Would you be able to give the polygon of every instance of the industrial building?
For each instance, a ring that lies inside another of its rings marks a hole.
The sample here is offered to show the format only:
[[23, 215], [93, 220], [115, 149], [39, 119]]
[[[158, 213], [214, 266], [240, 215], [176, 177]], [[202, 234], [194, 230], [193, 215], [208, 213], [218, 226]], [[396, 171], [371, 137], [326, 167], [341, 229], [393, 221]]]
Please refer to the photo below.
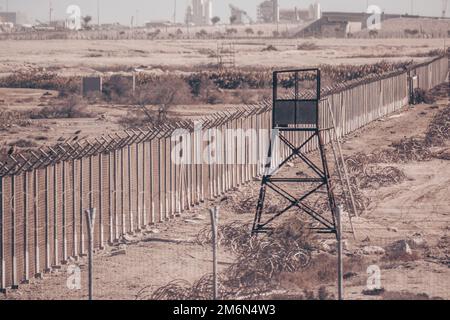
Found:
[[306, 21], [312, 21], [317, 20], [321, 18], [321, 7], [319, 3], [315, 3], [311, 5], [308, 9], [290, 8], [280, 8], [278, 0], [266, 0], [259, 4], [257, 8], [257, 18], [258, 22], [263, 23], [293, 22]]
[[[310, 36], [325, 37], [334, 37], [343, 38], [367, 28], [367, 21], [370, 15], [366, 13], [340, 12], [324, 12], [321, 18], [315, 21], [296, 35], [300, 37]], [[383, 13], [380, 20], [384, 21], [388, 19], [392, 19], [401, 17], [401, 15], [395, 14], [387, 14]]]
[[232, 25], [233, 24], [240, 25], [242, 24], [253, 23], [253, 19], [249, 16], [247, 12], [231, 4], [229, 6], [232, 19], [230, 19]]
[[263, 23], [278, 23], [280, 18], [279, 4], [278, 0], [266, 0], [261, 3], [257, 8], [257, 18], [258, 22]]
[[188, 6], [186, 10], [186, 24], [201, 25], [211, 25], [212, 23], [213, 13], [212, 0], [192, 0], [191, 5]]
[[17, 13], [15, 12], [0, 12], [0, 22], [4, 23], [8, 23], [17, 24]]

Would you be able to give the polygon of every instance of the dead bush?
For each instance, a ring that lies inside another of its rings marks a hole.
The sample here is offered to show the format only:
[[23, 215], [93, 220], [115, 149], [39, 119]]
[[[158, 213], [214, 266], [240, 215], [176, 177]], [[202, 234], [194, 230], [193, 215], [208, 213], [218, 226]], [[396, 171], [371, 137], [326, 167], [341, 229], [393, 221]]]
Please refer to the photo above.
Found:
[[34, 119], [52, 119], [75, 118], [90, 118], [95, 117], [95, 114], [89, 112], [81, 99], [77, 96], [71, 96], [68, 98], [59, 105], [45, 107], [39, 110], [32, 113], [31, 118]]
[[120, 125], [126, 129], [130, 129], [143, 127], [152, 124], [153, 118], [149, 118], [143, 111], [142, 109], [140, 110], [128, 110], [126, 116], [120, 118], [118, 122]]
[[438, 146], [443, 145], [446, 141], [450, 139], [450, 106], [444, 109], [437, 114], [430, 123], [427, 131], [425, 140], [428, 145], [433, 146]]
[[[310, 289], [317, 287], [319, 285], [326, 283], [331, 283], [337, 279], [337, 272], [336, 267], [337, 261], [337, 257], [329, 254], [322, 253], [313, 257], [309, 266], [300, 272], [290, 273], [284, 273], [282, 276], [282, 284], [293, 285], [299, 288]], [[358, 274], [364, 272], [366, 267], [363, 258], [355, 256], [353, 257], [348, 257], [344, 258], [345, 272], [347, 273]]]
[[436, 100], [434, 96], [428, 91], [427, 91], [423, 89], [417, 88], [414, 90], [413, 97], [414, 104], [419, 104], [423, 103], [428, 104], [432, 104], [436, 102]]
[[23, 127], [31, 125], [31, 124], [30, 120], [26, 118], [25, 114], [20, 112], [5, 110], [0, 110], [0, 131], [4, 131], [9, 130], [13, 127], [16, 126]]
[[318, 291], [304, 289], [301, 294], [290, 295], [282, 294], [271, 295], [268, 299], [273, 300], [286, 300], [299, 301], [304, 300], [313, 301], [317, 300], [320, 301], [331, 300], [335, 300], [335, 296], [331, 293], [330, 293], [326, 287], [322, 286], [317, 290]]
[[8, 145], [20, 148], [32, 148], [37, 147], [37, 144], [33, 141], [25, 139], [20, 139], [9, 143]]
[[405, 300], [416, 300], [414, 301], [421, 300], [443, 300], [443, 298], [437, 297], [431, 297], [425, 293], [421, 293], [419, 294], [403, 291], [399, 292], [395, 291], [385, 291], [381, 293], [383, 300], [392, 300], [396, 301]]
[[271, 45], [269, 45], [261, 50], [262, 52], [273, 51], [278, 51], [278, 50], [275, 46]]
[[40, 136], [28, 136], [28, 139], [33, 139], [37, 141], [47, 141], [49, 138], [47, 136], [43, 136], [39, 135]]
[[188, 104], [192, 104], [193, 100], [188, 84], [180, 78], [168, 78], [164, 80], [166, 81], [151, 80], [138, 87], [134, 96], [133, 99], [134, 104], [141, 106], [153, 105], [157, 106], [162, 105], [167, 106]]
[[133, 81], [131, 77], [117, 76], [113, 76], [105, 82], [102, 89], [103, 93], [103, 96], [106, 101], [118, 103], [125, 103], [123, 104], [129, 103], [130, 99], [132, 99], [133, 91], [132, 93], [133, 85]]
[[312, 42], [304, 42], [302, 43], [297, 45], [297, 50], [304, 51], [309, 51], [318, 50], [319, 48], [319, 47], [316, 43]]

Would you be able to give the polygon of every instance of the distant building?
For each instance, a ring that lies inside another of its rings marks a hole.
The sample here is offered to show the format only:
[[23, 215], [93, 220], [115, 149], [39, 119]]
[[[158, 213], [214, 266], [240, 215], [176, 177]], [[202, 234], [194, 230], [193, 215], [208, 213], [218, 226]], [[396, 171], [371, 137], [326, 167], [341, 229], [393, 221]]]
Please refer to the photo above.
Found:
[[310, 20], [318, 20], [322, 18], [322, 12], [320, 3], [317, 3], [317, 2], [309, 6], [309, 16]]
[[192, 0], [192, 4], [187, 7], [186, 12], [186, 16], [185, 20], [186, 24], [203, 25], [212, 25], [213, 11], [212, 0]]
[[233, 17], [232, 21], [230, 18], [231, 24], [233, 24], [239, 25], [249, 23], [253, 23], [253, 21], [251, 17], [247, 14], [247, 12], [231, 4], [229, 5], [231, 14], [232, 15], [229, 17]]
[[279, 7], [278, 0], [266, 0], [264, 1], [258, 5], [257, 10], [257, 18], [258, 22], [265, 23], [274, 23], [279, 22], [280, 16], [280, 12]]
[[281, 23], [282, 22], [292, 22], [307, 21], [311, 20], [310, 10], [305, 10], [299, 9], [296, 7], [293, 9], [280, 9], [279, 14]]
[[17, 24], [17, 13], [15, 12], [0, 12], [0, 22], [8, 23]]
[[[323, 37], [334, 37], [343, 38], [367, 28], [367, 21], [370, 15], [366, 13], [342, 12], [324, 12], [321, 16], [321, 18], [315, 21], [297, 34], [296, 36], [304, 37], [308, 36]], [[390, 19], [401, 17], [401, 15], [391, 14], [383, 14], [381, 16], [381, 20], [384, 21]]]
[[317, 20], [321, 18], [321, 7], [319, 3], [312, 4], [309, 8], [301, 9], [296, 7], [292, 8], [280, 8], [278, 0], [266, 0], [258, 5], [257, 10], [257, 18], [258, 22], [263, 23], [268, 23], [289, 22], [308, 21]]
[[164, 28], [172, 26], [174, 24], [170, 21], [166, 21], [163, 20], [159, 21], [153, 21], [147, 22], [145, 23], [145, 27], [150, 29], [153, 28]]

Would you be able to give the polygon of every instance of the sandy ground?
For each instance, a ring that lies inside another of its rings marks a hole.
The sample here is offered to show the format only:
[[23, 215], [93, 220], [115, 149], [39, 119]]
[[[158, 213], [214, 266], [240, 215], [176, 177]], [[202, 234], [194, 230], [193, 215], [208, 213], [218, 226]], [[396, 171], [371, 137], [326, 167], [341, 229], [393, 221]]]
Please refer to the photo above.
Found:
[[[184, 215], [164, 224], [152, 226], [141, 235], [127, 237], [127, 243], [120, 245], [127, 250], [125, 255], [111, 255], [111, 251], [118, 248], [107, 248], [95, 255], [95, 299], [133, 299], [143, 287], [149, 292], [176, 279], [183, 279], [193, 282], [210, 272], [212, 267], [210, 249], [192, 243], [197, 233], [208, 225], [208, 209], [214, 205], [222, 205], [220, 223], [225, 224], [236, 220], [247, 223], [252, 221], [254, 213], [237, 214], [224, 202], [207, 202]], [[450, 161], [434, 160], [428, 162], [411, 162], [404, 164], [391, 164], [404, 170], [408, 178], [404, 183], [375, 190], [364, 190], [371, 199], [370, 207], [360, 218], [354, 219], [357, 239], [353, 240], [351, 234], [345, 233], [350, 251], [369, 245], [384, 246], [419, 232], [431, 247], [443, 236], [449, 235], [450, 217], [450, 188]], [[389, 292], [406, 292], [450, 299], [450, 271], [446, 265], [433, 258], [423, 258], [409, 262], [383, 262], [379, 257], [368, 257], [367, 266], [374, 264], [381, 268], [382, 286]], [[433, 108], [429, 105], [420, 105], [402, 110], [396, 114], [373, 123], [347, 137], [343, 146], [346, 156], [361, 151], [368, 153], [379, 148], [387, 148], [392, 142], [405, 137], [424, 133], [432, 117], [447, 104], [448, 99], [437, 102], [438, 108]], [[82, 270], [82, 290], [69, 290], [66, 284], [70, 276], [64, 268], [44, 276], [44, 280], [34, 280], [31, 284], [21, 286], [19, 290], [9, 292], [0, 298], [13, 299], [86, 299], [87, 283], [86, 260], [75, 262]], [[375, 297], [364, 296], [362, 292], [366, 287], [367, 275], [362, 272], [345, 282], [345, 298], [350, 299], [379, 299]], [[242, 199], [258, 192], [259, 182], [253, 182], [227, 195], [232, 199]], [[226, 268], [233, 260], [233, 256], [222, 248], [219, 253], [220, 269]], [[300, 169], [296, 166], [286, 169], [283, 174], [292, 175]], [[302, 289], [285, 283], [284, 287], [295, 293]], [[335, 283], [324, 283], [331, 292], [335, 292]], [[166, 243], [160, 239], [172, 241]]]
[[[0, 75], [4, 75], [20, 70], [28, 70], [36, 68], [43, 68], [67, 75], [87, 75], [107, 71], [125, 71], [131, 68], [144, 69], [149, 72], [162, 73], [161, 67], [198, 67], [218, 63], [216, 58], [217, 46], [223, 41], [209, 40], [157, 40], [153, 41], [141, 40], [96, 41], [82, 40], [76, 41], [51, 40], [47, 41], [2, 41], [0, 48]], [[237, 39], [232, 41], [235, 45], [237, 67], [296, 67], [323, 64], [363, 64], [376, 62], [382, 60], [407, 60], [416, 54], [444, 48], [445, 39], [286, 39]], [[314, 42], [317, 46], [317, 50], [297, 50], [298, 45], [305, 42]], [[278, 51], [261, 51], [269, 45], [275, 46]]]

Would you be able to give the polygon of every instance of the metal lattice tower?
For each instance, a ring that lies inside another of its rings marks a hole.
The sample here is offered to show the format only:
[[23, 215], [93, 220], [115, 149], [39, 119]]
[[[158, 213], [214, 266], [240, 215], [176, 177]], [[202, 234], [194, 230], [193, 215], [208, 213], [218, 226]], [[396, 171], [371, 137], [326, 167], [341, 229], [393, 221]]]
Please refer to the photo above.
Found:
[[235, 44], [231, 42], [229, 43], [218, 43], [217, 46], [217, 64], [219, 68], [234, 68], [236, 63], [235, 56], [236, 52], [235, 51]]
[[[321, 86], [321, 74], [319, 69], [304, 69], [300, 70], [278, 71], [273, 73], [273, 104], [271, 141], [266, 162], [253, 228], [253, 234], [266, 233], [273, 229], [269, 225], [282, 215], [293, 209], [297, 209], [314, 219], [317, 225], [313, 229], [320, 233], [328, 233], [337, 234], [335, 217], [337, 208], [325, 150], [324, 141], [322, 134], [331, 128], [320, 128], [319, 110]], [[287, 177], [279, 174], [280, 169], [296, 158], [300, 160], [306, 167], [310, 174], [306, 176]], [[269, 213], [264, 212], [269, 191], [289, 203], [285, 208], [277, 212], [270, 212], [271, 217], [264, 219]], [[307, 203], [313, 195], [317, 198], [325, 197], [328, 209], [321, 212], [319, 208]], [[317, 144], [320, 157], [320, 163], [314, 163], [306, 152], [313, 143]], [[288, 151], [283, 158], [278, 154], [281, 144], [286, 144]], [[280, 97], [280, 82], [287, 93], [288, 98]], [[292, 194], [292, 190], [297, 191], [297, 195]], [[294, 92], [288, 88], [294, 86]], [[303, 82], [300, 89], [299, 82]]]

